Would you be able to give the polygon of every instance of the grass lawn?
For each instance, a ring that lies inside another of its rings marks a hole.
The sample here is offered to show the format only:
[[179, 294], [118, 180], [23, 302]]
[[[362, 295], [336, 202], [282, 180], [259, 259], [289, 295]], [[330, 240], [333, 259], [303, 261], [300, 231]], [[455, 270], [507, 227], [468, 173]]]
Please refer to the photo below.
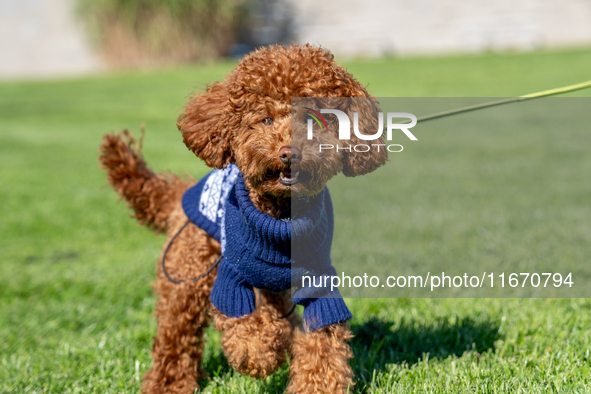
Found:
[[[221, 77], [233, 67], [233, 62], [214, 65], [107, 75], [73, 80], [0, 83], [0, 367], [0, 393], [71, 393], [138, 392], [141, 377], [151, 364], [149, 354], [156, 325], [151, 315], [155, 301], [150, 285], [164, 237], [157, 237], [128, 217], [130, 213], [109, 187], [97, 163], [97, 150], [103, 133], [128, 127], [137, 134], [142, 123], [146, 124], [144, 154], [153, 169], [185, 173], [198, 178], [209, 170], [185, 148], [174, 123], [188, 94]], [[434, 393], [457, 392], [591, 392], [591, 299], [399, 299], [351, 299], [347, 301], [355, 316], [351, 324], [355, 333], [353, 365], [358, 382], [353, 391], [373, 393], [414, 392]], [[476, 97], [520, 95], [591, 79], [591, 49], [520, 54], [355, 61], [342, 62], [375, 96], [457, 96]], [[287, 380], [287, 365], [265, 381], [256, 381], [232, 372], [219, 351], [219, 335], [210, 328], [204, 362], [212, 380], [201, 382], [204, 393], [282, 393]], [[426, 210], [438, 190], [410, 177], [400, 181], [409, 191], [420, 190]], [[479, 157], [462, 155], [467, 146], [446, 145], [446, 157]], [[552, 216], [539, 219], [539, 226], [552, 226]], [[588, 231], [579, 238], [580, 245], [591, 242]], [[425, 159], [435, 163], [432, 150], [424, 150]], [[527, 154], [527, 145], [520, 145], [514, 155]], [[530, 248], [544, 247], [545, 239], [540, 238]], [[466, 249], [456, 248], [459, 257], [470, 252]], [[570, 94], [589, 97], [589, 90]], [[494, 204], [504, 205], [500, 194]], [[576, 216], [572, 225], [581, 226]]]

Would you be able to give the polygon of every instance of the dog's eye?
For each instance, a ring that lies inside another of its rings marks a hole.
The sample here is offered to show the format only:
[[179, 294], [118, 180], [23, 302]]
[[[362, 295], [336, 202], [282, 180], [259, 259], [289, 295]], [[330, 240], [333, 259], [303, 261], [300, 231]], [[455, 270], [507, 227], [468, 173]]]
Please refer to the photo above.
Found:
[[269, 117], [264, 119], [263, 118], [262, 123], [265, 125], [271, 125], [273, 123], [273, 119]]

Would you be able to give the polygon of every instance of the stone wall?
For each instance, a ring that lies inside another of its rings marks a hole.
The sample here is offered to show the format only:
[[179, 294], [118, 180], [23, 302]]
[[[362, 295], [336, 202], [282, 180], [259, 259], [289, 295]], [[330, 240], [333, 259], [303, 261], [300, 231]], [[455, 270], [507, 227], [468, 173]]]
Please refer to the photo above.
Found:
[[[591, 45], [591, 0], [315, 0], [260, 0], [264, 10], [286, 9], [289, 26], [292, 33], [290, 39], [296, 42], [320, 44], [338, 55], [346, 57], [519, 50], [542, 48]], [[87, 41], [82, 27], [78, 25], [73, 13], [75, 0], [0, 0], [0, 78], [39, 76], [70, 75], [92, 72], [102, 68], [100, 61]], [[278, 2], [284, 2], [285, 7], [270, 7]], [[265, 26], [259, 29], [261, 34], [266, 33]], [[276, 13], [271, 12], [269, 17], [273, 18]]]
[[73, 12], [73, 0], [0, 0], [0, 78], [39, 77], [61, 75], [69, 75], [93, 72], [101, 68], [100, 62], [85, 39], [85, 35], [81, 26], [77, 25]]
[[308, 42], [320, 44], [341, 56], [365, 56], [430, 54], [434, 53], [527, 50], [538, 48], [591, 45], [591, 0], [367, 0], [358, 1], [348, 0], [287, 0], [295, 11], [295, 37], [297, 42]]

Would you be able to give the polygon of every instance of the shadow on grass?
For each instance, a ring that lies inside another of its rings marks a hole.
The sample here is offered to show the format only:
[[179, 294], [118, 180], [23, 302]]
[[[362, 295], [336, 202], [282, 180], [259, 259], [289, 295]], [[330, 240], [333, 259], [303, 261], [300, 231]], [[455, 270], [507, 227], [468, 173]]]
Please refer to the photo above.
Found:
[[[494, 347], [494, 342], [500, 338], [499, 323], [488, 319], [476, 319], [468, 317], [452, 321], [447, 318], [441, 318], [427, 325], [416, 320], [402, 320], [396, 323], [373, 318], [361, 323], [352, 323], [351, 328], [355, 336], [350, 342], [355, 356], [352, 361], [352, 365], [357, 383], [354, 392], [359, 393], [366, 392], [374, 373], [386, 368], [387, 364], [414, 364], [428, 354], [430, 359], [437, 358], [445, 358], [451, 355], [460, 356], [467, 351], [485, 352]], [[216, 351], [203, 359], [203, 367], [211, 378], [222, 377], [233, 373], [221, 351]], [[277, 394], [284, 393], [288, 378], [288, 369], [285, 365], [262, 383], [258, 392], [262, 393]], [[199, 381], [201, 387], [207, 386], [208, 380]]]
[[355, 336], [351, 343], [355, 356], [352, 363], [360, 392], [364, 392], [363, 385], [371, 382], [374, 370], [380, 371], [385, 368], [387, 364], [414, 364], [428, 354], [430, 359], [437, 358], [445, 358], [451, 355], [460, 356], [466, 351], [474, 351], [481, 353], [493, 348], [495, 341], [499, 339], [499, 323], [486, 319], [475, 319], [468, 317], [452, 322], [448, 319], [442, 318], [428, 325], [414, 320], [403, 320], [398, 323], [390, 322], [378, 319], [371, 319], [360, 324], [352, 324], [351, 328]]
[[[261, 382], [260, 388], [257, 392], [259, 393], [272, 394], [283, 394], [287, 385], [289, 372], [287, 365], [285, 363], [283, 367]], [[234, 373], [232, 368], [228, 364], [227, 360], [221, 351], [219, 351], [203, 359], [203, 368], [208, 374], [210, 378], [218, 377], [222, 378], [226, 375], [230, 375]], [[203, 379], [198, 382], [200, 387], [204, 388], [208, 385], [209, 381], [208, 379]]]
[[[220, 377], [232, 371], [232, 369], [229, 365], [226, 358], [221, 351], [217, 351], [209, 357], [204, 357], [202, 366], [205, 371], [209, 376], [211, 378], [216, 377]], [[207, 378], [203, 382], [198, 383], [203, 383], [207, 382]]]

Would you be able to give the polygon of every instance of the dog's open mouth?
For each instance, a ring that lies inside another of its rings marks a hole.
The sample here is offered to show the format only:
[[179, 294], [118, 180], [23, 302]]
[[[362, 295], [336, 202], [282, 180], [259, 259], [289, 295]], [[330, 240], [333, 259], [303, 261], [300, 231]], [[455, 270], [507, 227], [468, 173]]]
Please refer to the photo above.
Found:
[[299, 171], [295, 172], [295, 174], [293, 173], [291, 168], [288, 167], [287, 169], [284, 169], [280, 172], [279, 177], [279, 182], [284, 185], [293, 185], [297, 183], [298, 179]]

